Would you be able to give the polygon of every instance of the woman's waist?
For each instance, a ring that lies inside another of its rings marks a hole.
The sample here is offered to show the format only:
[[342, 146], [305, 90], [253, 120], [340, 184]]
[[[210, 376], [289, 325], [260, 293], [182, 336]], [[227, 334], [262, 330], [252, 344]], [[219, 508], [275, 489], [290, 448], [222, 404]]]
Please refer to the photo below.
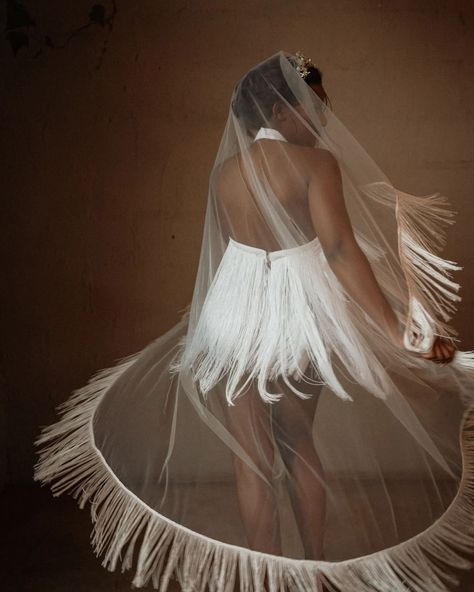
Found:
[[271, 261], [286, 257], [290, 257], [308, 252], [309, 251], [319, 252], [321, 248], [320, 238], [316, 237], [309, 241], [300, 245], [274, 250], [270, 250], [240, 242], [230, 237], [229, 238], [228, 249], [230, 249], [265, 259]]

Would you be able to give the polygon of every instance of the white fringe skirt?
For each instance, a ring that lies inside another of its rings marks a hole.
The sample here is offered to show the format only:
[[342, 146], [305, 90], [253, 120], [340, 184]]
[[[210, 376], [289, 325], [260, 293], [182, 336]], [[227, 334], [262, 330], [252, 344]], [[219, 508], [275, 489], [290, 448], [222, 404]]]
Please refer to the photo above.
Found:
[[[385, 372], [355, 326], [349, 300], [337, 278], [329, 266], [318, 237], [307, 243], [293, 248], [270, 251], [244, 244], [230, 238], [226, 249], [207, 294], [194, 332], [187, 337], [183, 350], [171, 367], [172, 372], [191, 367], [201, 392], [205, 395], [222, 379], [226, 378], [226, 398], [230, 404], [255, 379], [261, 397], [268, 402], [277, 401], [283, 394], [268, 391], [266, 383], [281, 377], [287, 386], [298, 395], [305, 398], [312, 395], [306, 393], [291, 380], [327, 385], [342, 399], [353, 400], [336, 375], [331, 354], [336, 353], [352, 376], [377, 396], [385, 397], [386, 389]], [[358, 241], [369, 260], [376, 260], [381, 252], [359, 234]]]

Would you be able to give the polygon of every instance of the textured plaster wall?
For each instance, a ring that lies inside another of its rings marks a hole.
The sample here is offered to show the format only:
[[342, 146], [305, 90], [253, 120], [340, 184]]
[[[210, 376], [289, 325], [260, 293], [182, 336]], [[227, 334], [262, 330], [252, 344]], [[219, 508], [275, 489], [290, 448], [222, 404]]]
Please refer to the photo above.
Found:
[[[6, 41], [1, 41], [1, 84], [2, 252], [0, 426], [7, 418], [8, 430], [1, 433], [0, 482], [31, 480], [32, 442], [40, 426], [54, 420], [53, 406], [63, 401], [72, 389], [82, 386], [94, 371], [140, 349], [175, 323], [192, 293], [207, 194], [207, 180], [223, 127], [233, 83], [248, 67], [280, 49], [305, 51], [323, 71], [333, 108], [398, 187], [419, 194], [439, 191], [449, 195], [460, 215], [444, 255], [462, 262], [466, 269], [458, 274], [464, 299], [454, 322], [467, 348], [474, 348], [474, 323], [471, 311], [474, 300], [473, 213], [474, 4], [470, 1], [319, 1], [121, 1], [100, 68], [96, 68], [108, 33], [97, 27], [75, 37], [64, 50], [47, 51], [34, 59], [31, 51], [12, 56]], [[41, 30], [59, 36], [83, 22], [93, 2], [25, 1]]]

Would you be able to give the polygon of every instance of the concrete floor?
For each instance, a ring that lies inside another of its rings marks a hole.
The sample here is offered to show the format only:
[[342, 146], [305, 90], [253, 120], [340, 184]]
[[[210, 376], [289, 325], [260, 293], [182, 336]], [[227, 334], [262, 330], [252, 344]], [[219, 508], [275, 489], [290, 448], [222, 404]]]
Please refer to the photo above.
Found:
[[[1, 496], [2, 534], [7, 533], [3, 538], [4, 542], [1, 553], [2, 563], [5, 567], [2, 576], [2, 592], [105, 592], [130, 591], [131, 573], [109, 572], [105, 570], [92, 552], [89, 540], [91, 525], [88, 505], [83, 511], [79, 510], [76, 501], [67, 495], [53, 498], [48, 488], [34, 484], [30, 487], [10, 487]], [[464, 574], [462, 586], [453, 588], [457, 592], [472, 592], [474, 588], [474, 573]], [[178, 585], [172, 585], [168, 592], [179, 592]], [[358, 592], [353, 590], [346, 592]]]

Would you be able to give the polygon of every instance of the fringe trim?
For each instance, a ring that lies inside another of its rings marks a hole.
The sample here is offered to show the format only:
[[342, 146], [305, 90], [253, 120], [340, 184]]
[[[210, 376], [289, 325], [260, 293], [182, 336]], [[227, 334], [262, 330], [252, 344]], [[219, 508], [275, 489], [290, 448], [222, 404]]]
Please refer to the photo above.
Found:
[[225, 252], [207, 295], [194, 333], [190, 339], [186, 338], [186, 347], [170, 366], [171, 373], [179, 373], [182, 368], [192, 368], [194, 378], [204, 396], [226, 375], [225, 395], [229, 406], [245, 390], [252, 379], [256, 380], [259, 393], [265, 402], [274, 403], [284, 395], [280, 392], [274, 393], [268, 390], [267, 381], [276, 379], [280, 374], [295, 394], [303, 398], [311, 396], [292, 385], [288, 378], [302, 379], [310, 359], [318, 373], [317, 383], [329, 385], [336, 395], [347, 400], [352, 400], [335, 375], [330, 358], [330, 343], [322, 328], [330, 323], [319, 321], [310, 309], [308, 297], [297, 269], [306, 258], [310, 259], [317, 274], [322, 275], [322, 269], [317, 269], [321, 248], [316, 240], [294, 248], [271, 253], [231, 240]]
[[456, 262], [441, 258], [435, 253], [442, 250], [446, 242], [446, 234], [442, 226], [454, 223], [454, 210], [442, 209], [449, 206], [449, 202], [444, 196], [437, 194], [425, 197], [419, 197], [397, 191], [396, 214], [399, 226], [399, 244], [401, 263], [406, 276], [411, 297], [408, 318], [416, 321], [419, 316], [427, 318], [425, 324], [430, 324], [434, 333], [447, 337], [458, 335], [457, 331], [448, 323], [456, 309], [455, 303], [462, 299], [457, 293], [461, 285], [451, 280], [452, 271], [463, 269]]
[[[335, 373], [331, 357], [334, 353], [343, 361], [350, 374], [376, 396], [384, 398], [389, 390], [384, 369], [379, 366], [373, 356], [368, 356], [354, 327], [349, 310], [345, 305], [346, 298], [337, 279], [328, 265], [318, 239], [309, 242], [293, 248], [270, 252], [230, 240], [206, 296], [195, 330], [181, 341], [179, 351], [170, 365], [170, 372], [177, 374], [183, 369], [192, 369], [194, 379], [204, 397], [222, 378], [226, 376], [225, 397], [230, 406], [247, 387], [250, 381], [255, 379], [260, 396], [267, 403], [275, 403], [283, 396], [283, 392], [270, 392], [267, 383], [281, 376], [286, 386], [303, 399], [313, 396], [292, 383], [290, 378], [302, 383], [327, 385], [342, 400], [353, 401]], [[378, 261], [384, 252], [360, 233], [356, 233], [359, 244], [371, 261]], [[310, 363], [315, 372], [314, 378], [306, 372]]]
[[438, 193], [426, 196], [415, 196], [396, 189], [384, 181], [363, 186], [364, 193], [385, 205], [395, 206], [395, 213], [398, 226], [398, 248], [400, 263], [406, 279], [409, 295], [409, 307], [407, 317], [405, 336], [406, 347], [415, 351], [429, 351], [436, 335], [452, 338], [459, 334], [448, 323], [456, 310], [456, 303], [462, 299], [457, 293], [461, 285], [452, 280], [452, 272], [463, 269], [456, 262], [439, 257], [438, 253], [443, 249], [446, 243], [446, 226], [455, 223], [454, 217], [457, 212], [451, 208], [447, 197]]
[[258, 552], [214, 540], [173, 522], [148, 506], [122, 484], [110, 468], [95, 444], [93, 430], [94, 413], [107, 390], [134, 362], [141, 352], [118, 361], [116, 366], [99, 371], [64, 403], [57, 407], [62, 417], [57, 423], [43, 429], [35, 444], [41, 447], [40, 458], [35, 466], [34, 479], [50, 486], [55, 497], [67, 492], [77, 499], [81, 509], [90, 501], [93, 526], [91, 543], [96, 555], [102, 557], [102, 566], [113, 572], [121, 565], [122, 573], [134, 567], [133, 587], [143, 587], [149, 583], [160, 592], [167, 592], [171, 578], [177, 579], [184, 592], [233, 592], [238, 579], [238, 592], [322, 592], [322, 583], [327, 591], [388, 592], [448, 592], [457, 579], [455, 571], [471, 568], [474, 546], [474, 405], [465, 412], [461, 432], [461, 444], [463, 455], [463, 475], [458, 492], [446, 512], [425, 531], [393, 547], [362, 557], [340, 562], [297, 560]]

